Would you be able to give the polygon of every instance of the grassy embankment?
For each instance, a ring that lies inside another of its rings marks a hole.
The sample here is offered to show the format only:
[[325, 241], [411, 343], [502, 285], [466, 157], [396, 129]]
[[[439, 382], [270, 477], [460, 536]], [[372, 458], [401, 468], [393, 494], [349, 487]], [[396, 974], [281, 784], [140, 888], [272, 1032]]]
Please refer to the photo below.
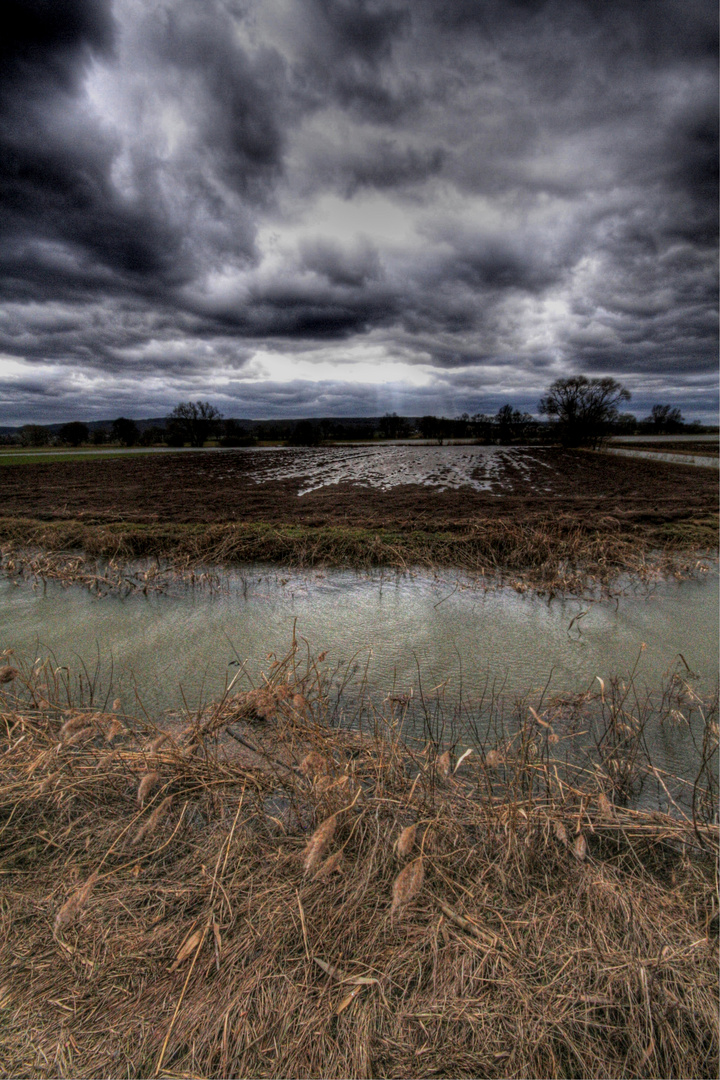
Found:
[[[643, 705], [620, 683], [534, 713], [527, 706], [474, 741], [474, 753], [456, 762], [435, 740], [414, 748], [397, 739], [397, 713], [375, 714], [370, 734], [333, 727], [322, 665], [295, 652], [273, 666], [263, 687], [220, 701], [165, 737], [148, 722], [72, 706], [62, 672], [49, 666], [19, 675], [3, 687], [0, 774], [2, 933], [0, 937], [0, 1070], [5, 1076], [182, 1076], [715, 1077], [718, 1069], [717, 978], [717, 703], [703, 703], [677, 678], [658, 707]], [[654, 770], [645, 737], [655, 725], [695, 731], [694, 786]], [[633, 809], [629, 799], [642, 783], [657, 790], [671, 813]], [[592, 748], [568, 758], [568, 747], [590, 729]]]
[[[73, 520], [46, 521], [0, 517], [0, 543], [4, 548], [5, 569], [69, 581], [104, 576], [95, 560], [123, 561], [146, 558], [163, 560], [180, 573], [197, 566], [220, 566], [261, 561], [293, 567], [344, 566], [365, 569], [382, 566], [394, 569], [452, 567], [473, 575], [487, 575], [521, 589], [532, 588], [543, 592], [580, 591], [591, 586], [609, 586], [620, 573], [631, 573], [641, 580], [650, 580], [659, 574], [691, 572], [698, 552], [715, 550], [718, 540], [718, 522], [712, 515], [652, 525], [642, 529], [627, 529], [616, 519], [582, 522], [571, 514], [560, 514], [525, 522], [486, 519], [459, 532], [397, 529], [257, 523], [96, 523]], [[83, 551], [83, 559], [66, 553]]]

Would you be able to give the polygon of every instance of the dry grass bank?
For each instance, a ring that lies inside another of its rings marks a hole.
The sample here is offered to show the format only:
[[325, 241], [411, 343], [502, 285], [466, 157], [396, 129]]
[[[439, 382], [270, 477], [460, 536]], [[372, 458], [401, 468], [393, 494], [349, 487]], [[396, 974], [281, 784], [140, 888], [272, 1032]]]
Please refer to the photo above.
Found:
[[[266, 562], [293, 568], [331, 566], [365, 569], [384, 567], [392, 569], [451, 567], [472, 575], [491, 576], [496, 581], [549, 594], [610, 587], [620, 574], [631, 574], [641, 582], [694, 571], [699, 550], [714, 550], [717, 543], [717, 523], [714, 518], [682, 523], [643, 537], [628, 533], [613, 519], [582, 522], [572, 515], [559, 515], [526, 522], [489, 518], [462, 532], [330, 526], [272, 525], [259, 523], [142, 525], [137, 523], [91, 524], [78, 521], [43, 522], [31, 519], [0, 518], [0, 544], [5, 572], [88, 584], [90, 578], [130, 577], [122, 565], [131, 559], [150, 558], [161, 560], [168, 570], [187, 575], [202, 573], [202, 568]], [[157, 567], [152, 573], [154, 588], [164, 578]], [[94, 564], [94, 559], [111, 560], [111, 568]]]
[[[167, 736], [149, 724], [67, 703], [62, 674], [45, 667], [15, 678], [5, 670], [0, 763], [1, 893], [0, 1072], [6, 1076], [233, 1076], [702, 1077], [717, 1076], [717, 705], [704, 706], [674, 682], [652, 716], [638, 716], [625, 686], [534, 713], [526, 707], [513, 730], [457, 759], [435, 744], [407, 746], [397, 738], [397, 714], [376, 715], [370, 733], [329, 727], [321, 667], [293, 650], [259, 689], [227, 697]], [[623, 796], [633, 778], [644, 774], [674, 798], [674, 780], [657, 772], [644, 751], [647, 724], [686, 724], [693, 708], [698, 767], [686, 814], [633, 810]], [[592, 708], [597, 727], [594, 754], [574, 763], [565, 752]]]

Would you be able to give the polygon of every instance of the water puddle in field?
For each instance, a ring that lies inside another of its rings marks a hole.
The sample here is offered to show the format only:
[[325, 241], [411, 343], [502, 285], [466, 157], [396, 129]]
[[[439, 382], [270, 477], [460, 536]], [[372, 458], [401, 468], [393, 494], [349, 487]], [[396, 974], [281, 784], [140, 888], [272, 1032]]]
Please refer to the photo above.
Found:
[[326, 664], [375, 696], [432, 694], [440, 686], [447, 702], [460, 702], [470, 711], [492, 694], [510, 699], [548, 687], [548, 695], [585, 691], [596, 677], [627, 676], [637, 661], [638, 684], [656, 688], [674, 664], [693, 672], [700, 689], [711, 690], [718, 677], [718, 574], [713, 567], [698, 579], [663, 583], [650, 592], [630, 591], [614, 600], [540, 599], [504, 588], [485, 591], [462, 579], [421, 574], [360, 576], [350, 571], [283, 573], [257, 566], [228, 573], [220, 590], [180, 588], [169, 594], [96, 597], [82, 588], [0, 581], [0, 651], [11, 647], [25, 663], [47, 655], [87, 683], [98, 670], [98, 685], [109, 686], [130, 713], [138, 708], [138, 698], [151, 716], [185, 705], [191, 709], [220, 695], [241, 664], [255, 681], [274, 653], [281, 658], [290, 648], [293, 630], [313, 654], [327, 652]]
[[274, 480], [298, 479], [298, 495], [343, 482], [387, 491], [400, 485], [417, 484], [442, 490], [454, 490], [464, 487], [479, 491], [499, 493], [512, 485], [511, 479], [514, 472], [527, 481], [534, 474], [536, 490], [548, 490], [537, 477], [537, 467], [544, 469], [550, 479], [554, 474], [552, 467], [539, 455], [534, 454], [526, 447], [394, 445], [374, 446], [336, 447], [287, 451], [279, 450], [252, 474], [258, 484]]

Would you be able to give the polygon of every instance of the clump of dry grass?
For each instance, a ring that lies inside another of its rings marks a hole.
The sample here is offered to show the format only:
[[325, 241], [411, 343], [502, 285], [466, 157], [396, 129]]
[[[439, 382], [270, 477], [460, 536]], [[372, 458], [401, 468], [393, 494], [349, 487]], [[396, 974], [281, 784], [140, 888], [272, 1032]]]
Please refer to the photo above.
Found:
[[[219, 568], [261, 561], [294, 567], [333, 566], [364, 568], [386, 567], [405, 572], [410, 565], [424, 568], [451, 567], [481, 578], [488, 588], [493, 582], [544, 594], [616, 590], [619, 576], [628, 573], [648, 585], [663, 577], [698, 574], [698, 552], [717, 552], [717, 517], [712, 513], [641, 530], [609, 515], [592, 519], [567, 512], [514, 518], [490, 517], [450, 529], [398, 530], [336, 526], [312, 527], [294, 524], [248, 523], [148, 525], [130, 523], [96, 524], [80, 521], [46, 521], [0, 517], [0, 569], [13, 578], [83, 585], [97, 595], [164, 592], [178, 582], [215, 589], [223, 587]], [[266, 706], [258, 699], [259, 712]]]
[[[164, 799], [138, 806], [138, 790], [147, 775], [147, 749], [163, 732], [127, 716], [110, 752], [102, 737], [70, 745], [58, 738], [67, 717], [59, 708], [38, 709], [29, 684], [24, 699], [0, 693], [0, 853], [3, 875], [0, 969], [10, 974], [1, 994], [0, 1061], [8, 1076], [264, 1076], [716, 1076], [718, 1064], [717, 825], [713, 765], [717, 744], [716, 713], [705, 709], [706, 727], [695, 730], [699, 783], [683, 809], [661, 812], [620, 797], [639, 769], [635, 743], [643, 734], [642, 715], [608, 685], [602, 702], [574, 698], [534, 714], [465, 761], [450, 783], [437, 784], [436, 756], [399, 740], [321, 725], [315, 685], [306, 670], [278, 665], [268, 684], [283, 684], [273, 718], [256, 727], [245, 700], [229, 697], [206, 708], [187, 734], [199, 751], [188, 756], [185, 737], [174, 734], [161, 745]], [[591, 718], [595, 737], [576, 761], [553, 756], [548, 732], [588, 731]], [[332, 764], [328, 792], [309, 782], [299, 763], [313, 752]], [[110, 716], [87, 709], [88, 718], [98, 735], [110, 729]], [[301, 713], [291, 702], [297, 692], [309, 703]], [[328, 816], [328, 797], [338, 791], [339, 806]]]

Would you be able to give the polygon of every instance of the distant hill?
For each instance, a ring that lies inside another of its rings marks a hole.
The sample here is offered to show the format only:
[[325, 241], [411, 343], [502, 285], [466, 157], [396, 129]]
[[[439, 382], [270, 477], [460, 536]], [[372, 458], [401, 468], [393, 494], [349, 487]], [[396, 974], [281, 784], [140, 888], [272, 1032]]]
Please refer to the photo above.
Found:
[[[379, 415], [370, 417], [323, 417], [258, 419], [227, 417], [223, 419], [232, 419], [240, 428], [250, 431], [262, 425], [294, 425], [304, 419], [316, 424], [326, 424], [342, 426], [346, 428], [364, 428], [370, 425], [377, 426], [380, 420]], [[165, 428], [167, 416], [135, 419], [136, 425], [141, 432], [152, 427]], [[110, 431], [115, 417], [107, 420], [84, 421], [91, 432], [97, 430]], [[15, 426], [0, 426], [0, 436], [16, 434], [22, 425]], [[67, 420], [56, 423], [39, 424], [56, 435]], [[420, 418], [417, 417], [402, 417], [411, 424]]]

